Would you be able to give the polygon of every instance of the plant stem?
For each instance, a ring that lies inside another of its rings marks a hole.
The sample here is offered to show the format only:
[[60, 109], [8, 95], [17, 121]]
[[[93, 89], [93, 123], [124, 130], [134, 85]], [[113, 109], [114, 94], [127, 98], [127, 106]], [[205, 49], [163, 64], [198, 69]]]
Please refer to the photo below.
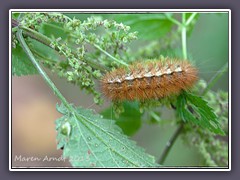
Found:
[[188, 26], [197, 14], [198, 13], [192, 13], [192, 14], [187, 20], [185, 25]]
[[23, 49], [27, 55], [30, 59], [33, 64], [43, 78], [49, 86], [53, 91], [56, 96], [61, 100], [65, 107], [69, 109], [70, 110], [72, 110], [72, 108], [67, 101], [54, 84], [50, 79], [43, 69], [41, 67], [34, 57], [32, 53], [26, 43], [22, 35], [22, 29], [19, 29], [17, 32], [17, 37]]
[[[26, 31], [26, 35], [27, 35], [32, 38], [52, 48], [50, 45], [52, 41], [47, 37], [29, 28], [22, 26], [19, 27], [25, 31]], [[120, 60], [114, 57], [106, 51], [101, 48], [101, 47], [96, 44], [91, 42], [87, 39], [84, 39], [84, 41], [92, 45], [103, 53], [105, 54], [112, 59], [120, 64], [125, 66], [128, 67], [128, 64], [123, 61]], [[95, 68], [95, 67], [98, 67], [99, 70], [104, 71], [109, 71], [110, 69], [99, 64], [95, 62], [93, 63], [92, 61], [88, 60], [85, 61], [88, 63]], [[17, 21], [13, 19], [12, 18], [13, 23], [13, 27], [15, 27]], [[49, 25], [55, 28], [61, 29], [63, 28], [56, 27], [58, 26], [52, 25], [51, 24]], [[56, 47], [55, 50], [58, 51], [60, 50]], [[75, 36], [73, 36], [77, 38], [79, 37]], [[97, 64], [97, 66], [95, 65]], [[25, 35], [25, 32], [24, 33]]]
[[[187, 27], [191, 22], [193, 20], [197, 13], [193, 13], [188, 19], [186, 23], [186, 15], [184, 12], [182, 15], [182, 23], [180, 27], [181, 27], [182, 39], [182, 48], [183, 58], [186, 59], [187, 59], [187, 39], [186, 41], [187, 36], [186, 35], [187, 31]], [[177, 138], [181, 133], [183, 129], [184, 125], [182, 121], [181, 123], [174, 133], [170, 139], [167, 143], [163, 152], [158, 162], [159, 164], [163, 165], [171, 149]], [[227, 70], [228, 68], [228, 63], [226, 63], [209, 81], [207, 86], [202, 93], [202, 95], [205, 95], [208, 91], [208, 90], [212, 88], [212, 87]]]
[[165, 163], [166, 158], [168, 155], [178, 136], [180, 135], [183, 128], [183, 123], [180, 124], [180, 125], [176, 130], [172, 136], [167, 143], [161, 157], [160, 158], [158, 162], [159, 164], [163, 165], [164, 161]]
[[228, 63], [226, 63], [214, 76], [210, 79], [207, 86], [203, 91], [201, 94], [202, 94], [203, 97], [206, 93], [207, 93], [209, 89], [211, 89], [214, 85], [224, 73], [228, 70]]
[[56, 63], [58, 61], [52, 60], [54, 59], [47, 58], [42, 55], [34, 49], [30, 47], [29, 48], [34, 55], [34, 56], [39, 58], [40, 59], [44, 59], [44, 62], [52, 63]]
[[149, 111], [150, 116], [153, 118], [159, 123], [161, 120], [160, 116], [158, 115], [153, 111]]
[[117, 58], [114, 57], [106, 51], [104, 50], [99, 46], [95, 44], [90, 42], [89, 40], [85, 39], [86, 42], [93, 45], [94, 47], [98, 49], [111, 58], [117, 62], [127, 67], [128, 67], [128, 64], [122, 61], [117, 59]]
[[170, 16], [166, 15], [169, 20], [175, 24], [179, 26], [179, 28], [181, 28], [182, 44], [182, 50], [183, 58], [186, 59], [187, 59], [187, 37], [186, 39], [187, 31], [187, 27], [192, 21], [197, 14], [198, 13], [192, 13], [192, 14], [186, 21], [186, 13], [183, 13], [182, 16], [182, 23], [181, 23], [175, 19]]
[[[173, 135], [170, 139], [166, 145], [164, 150], [159, 160], [159, 164], [163, 165], [162, 164], [166, 161], [165, 160], [169, 153], [178, 136], [180, 135], [184, 125], [182, 121], [180, 125], [178, 128], [177, 128]], [[182, 43], [182, 48], [183, 58], [186, 59], [187, 59], [187, 35], [186, 37], [187, 31], [186, 15], [184, 12], [182, 15], [182, 24], [179, 25], [178, 23], [177, 23], [179, 27], [181, 27]], [[194, 16], [192, 15], [188, 20], [188, 25], [191, 22], [195, 15]], [[173, 105], [171, 106], [174, 108], [176, 108]]]
[[[124, 65], [124, 66], [128, 67], [128, 64], [123, 61], [116, 58], [110, 54], [106, 51], [101, 48], [101, 47], [85, 38], [84, 41], [87, 42], [87, 43], [92, 45], [103, 53], [105, 54], [112, 59], [120, 64]], [[58, 26], [50, 24], [48, 24], [48, 26], [59, 29], [63, 30], [65, 29], [61, 28]], [[77, 34], [70, 34], [70, 36], [75, 38], [79, 38]]]
[[[101, 47], [85, 38], [84, 41], [87, 42], [87, 43], [92, 45], [103, 53], [105, 54], [112, 59], [120, 64], [124, 65], [124, 66], [128, 67], [128, 64], [123, 61], [116, 58], [110, 54], [106, 51], [101, 48]], [[61, 28], [55, 25], [49, 24], [48, 25], [48, 26], [59, 29], [63, 30], [63, 28]], [[75, 38], [79, 38], [78, 35], [74, 34], [69, 35]]]
[[12, 26], [13, 28], [18, 26], [19, 24], [19, 22], [17, 20], [13, 19], [12, 20]]
[[[114, 57], [106, 51], [101, 48], [101, 47], [96, 44], [91, 42], [87, 39], [85, 37], [84, 41], [88, 43], [93, 45], [94, 47], [98, 49], [105, 54], [111, 58], [115, 61], [127, 67], [128, 67], [128, 64]], [[72, 19], [67, 16], [63, 16], [67, 18], [68, 18], [69, 21], [72, 21]]]
[[[54, 48], [50, 46], [50, 45], [52, 41], [52, 40], [45, 36], [31, 29], [24, 27], [21, 28], [24, 30], [26, 30], [27, 35], [32, 38], [46, 45], [51, 48]], [[99, 70], [103, 72], [110, 70], [106, 67], [94, 61], [93, 61], [86, 59], [85, 60], [86, 62], [94, 68]], [[55, 46], [54, 51], [55, 49], [58, 53], [60, 50], [57, 46]], [[73, 54], [76, 58], [77, 56], [77, 55], [74, 51]]]
[[[163, 165], [163, 164], [171, 149], [177, 138], [181, 133], [184, 126], [184, 125], [182, 122], [181, 124], [176, 130], [173, 135], [167, 143], [163, 152], [162, 155], [159, 160], [159, 164]], [[221, 71], [214, 76], [209, 82], [208, 85], [204, 90], [202, 94], [203, 95], [210, 89], [223, 74], [227, 69], [227, 63], [222, 69], [224, 70], [222, 71]]]
[[186, 35], [187, 31], [186, 22], [186, 15], [184, 12], [182, 15], [182, 26], [181, 30], [182, 40], [182, 48], [183, 58], [186, 59], [187, 59], [187, 42]]
[[179, 22], [179, 21], [174, 18], [170, 17], [172, 16], [167, 15], [166, 16], [168, 19], [169, 20], [180, 27], [183, 25]]
[[[23, 33], [28, 36], [31, 37], [31, 38], [36, 40], [47, 46], [53, 48], [50, 45], [52, 41], [51, 39], [38, 32], [24, 26], [19, 26], [19, 28], [20, 28], [25, 31]], [[54, 49], [57, 51], [59, 51], [59, 49], [57, 48]]]
[[[38, 33], [38, 32], [24, 26], [20, 26], [22, 25], [18, 26], [21, 29], [25, 31], [23, 31], [24, 35], [26, 35], [32, 38], [33, 39], [34, 39], [51, 48], [52, 48], [58, 52], [61, 50], [57, 47], [54, 47], [50, 46], [52, 42], [52, 40], [46, 36], [42, 35], [44, 34]], [[100, 70], [101, 72], [105, 72], [110, 70], [109, 68], [102, 65], [95, 61], [89, 60], [90, 59], [85, 59], [86, 62], [91, 66], [96, 69]], [[76, 58], [77, 56], [77, 55], [74, 51], [73, 54]], [[14, 22], [13, 26], [17, 25], [16, 24], [15, 21], [17, 20], [14, 20]]]

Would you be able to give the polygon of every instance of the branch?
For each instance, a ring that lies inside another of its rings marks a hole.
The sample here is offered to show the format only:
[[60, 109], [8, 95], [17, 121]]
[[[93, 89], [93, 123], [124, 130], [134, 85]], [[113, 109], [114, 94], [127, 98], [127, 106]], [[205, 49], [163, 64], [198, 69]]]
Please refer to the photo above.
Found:
[[158, 162], [159, 164], [163, 165], [164, 161], [165, 163], [166, 158], [168, 155], [178, 136], [180, 135], [183, 129], [183, 123], [180, 124], [180, 125], [176, 130], [172, 136], [167, 143], [161, 157], [160, 158]]
[[101, 47], [96, 44], [90, 42], [89, 40], [85, 39], [85, 41], [89, 43], [90, 44], [91, 44], [96, 48], [98, 49], [111, 58], [120, 64], [124, 65], [124, 66], [128, 67], [128, 64], [122, 61], [117, 59], [117, 58], [114, 57], [106, 51], [101, 48]]
[[188, 26], [192, 21], [197, 14], [198, 13], [192, 13], [192, 14], [187, 20], [185, 25]]
[[[12, 19], [12, 26], [15, 27], [18, 25], [19, 28], [23, 30], [24, 30], [23, 33], [25, 35], [40, 42], [45, 45], [57, 51], [58, 52], [60, 52], [60, 49], [58, 47], [54, 47], [54, 48], [51, 46], [52, 40], [46, 36], [42, 35], [44, 34], [38, 33], [38, 32], [26, 27], [19, 25], [19, 24], [16, 20]], [[105, 72], [110, 70], [109, 68], [98, 63], [98, 62], [87, 59], [84, 60], [91, 66], [96, 69], [100, 70], [101, 72]], [[77, 55], [74, 51], [73, 54], [76, 58], [77, 56]]]
[[187, 32], [187, 28], [185, 24], [186, 22], [186, 15], [184, 12], [182, 15], [182, 25], [181, 29], [182, 41], [182, 48], [183, 58], [186, 59], [187, 59], [187, 41], [186, 36]]
[[203, 96], [207, 93], [209, 89], [211, 89], [214, 85], [220, 78], [228, 69], [228, 63], [227, 63], [218, 71], [217, 72], [209, 81], [207, 86], [203, 91], [201, 94]]
[[[162, 164], [163, 164], [168, 154], [176, 140], [179, 135], [180, 135], [183, 128], [183, 123], [182, 121], [180, 125], [177, 129], [166, 145], [162, 155], [159, 160], [159, 163]], [[181, 27], [182, 43], [182, 48], [183, 58], [186, 59], [187, 59], [187, 44], [186, 35], [187, 31], [186, 22], [186, 15], [184, 12], [182, 15], [182, 24], [181, 24], [177, 21], [178, 26]], [[171, 103], [172, 108], [175, 109], [177, 108]], [[172, 18], [171, 18], [173, 22], [174, 22]]]
[[17, 33], [17, 37], [23, 49], [31, 61], [38, 71], [39, 73], [43, 78], [49, 86], [53, 91], [56, 96], [61, 100], [65, 107], [71, 110], [72, 108], [67, 101], [54, 84], [50, 79], [48, 76], [35, 59], [34, 56], [27, 45], [22, 35], [22, 29], [18, 29]]
[[12, 20], [12, 28], [16, 27], [20, 24], [19, 23], [17, 20], [13, 19]]

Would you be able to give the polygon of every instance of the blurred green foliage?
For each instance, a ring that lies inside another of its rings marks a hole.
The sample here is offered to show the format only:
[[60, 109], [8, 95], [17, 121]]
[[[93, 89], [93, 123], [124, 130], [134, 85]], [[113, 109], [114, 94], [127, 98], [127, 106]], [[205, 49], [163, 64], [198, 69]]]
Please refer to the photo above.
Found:
[[124, 112], [117, 116], [116, 115], [113, 111], [113, 106], [111, 106], [107, 109], [100, 113], [105, 117], [103, 118], [113, 119], [115, 120], [117, 125], [122, 128], [123, 132], [127, 135], [132, 135], [138, 131], [141, 126], [142, 122], [141, 118], [143, 113], [139, 112], [139, 106], [138, 102], [124, 102], [123, 104]]
[[[181, 13], [162, 13], [122, 14], [66, 14], [68, 18], [60, 16], [45, 16], [40, 24], [37, 16], [34, 21], [30, 21], [31, 15], [25, 19], [23, 24], [27, 26], [32, 26], [41, 33], [51, 38], [53, 42], [52, 47], [57, 48], [61, 47], [60, 55], [64, 55], [68, 60], [67, 62], [58, 54], [41, 44], [33, 40], [28, 39], [28, 43], [39, 60], [54, 72], [57, 72], [60, 77], [64, 77], [70, 82], [76, 84], [85, 89], [90, 93], [95, 95], [95, 102], [100, 103], [100, 96], [95, 87], [95, 83], [92, 79], [100, 79], [101, 73], [97, 70], [98, 66], [91, 66], [99, 62], [104, 66], [108, 68], [114, 68], [124, 64], [129, 63], [135, 60], [150, 59], [157, 59], [163, 57], [182, 57], [181, 28], [175, 23], [171, 19], [181, 22]], [[215, 14], [202, 13], [195, 16], [187, 28], [187, 51], [189, 60], [195, 63], [199, 70], [200, 79], [206, 79], [199, 82], [205, 84], [228, 60], [228, 13], [223, 13], [219, 15]], [[140, 130], [140, 134], [136, 134], [133, 138], [139, 139], [138, 142], [150, 152], [159, 157], [164, 147], [166, 138], [177, 125], [178, 121], [170, 121], [166, 125], [159, 127], [152, 139], [152, 147], [146, 140], [146, 136], [151, 136], [147, 133], [142, 133], [140, 128], [142, 125], [146, 128], [142, 122], [146, 119], [148, 113], [154, 117], [155, 126], [160, 125], [164, 117], [160, 112], [159, 104], [170, 104], [168, 99], [168, 103], [158, 102], [147, 102], [138, 104], [129, 102], [115, 104], [104, 110], [102, 114], [107, 118], [116, 120], [116, 124], [120, 126], [125, 134], [132, 135]], [[183, 135], [184, 143], [194, 147], [193, 150], [184, 151], [183, 144], [178, 140], [172, 151], [177, 154], [170, 153], [169, 157], [166, 162], [167, 165], [211, 166], [228, 166], [228, 144], [224, 138], [223, 140], [213, 133], [198, 126], [186, 124]], [[205, 102], [207, 100], [217, 116], [210, 116], [215, 122], [217, 117], [225, 132], [227, 133], [228, 119], [228, 106], [226, 106], [228, 99], [227, 93], [228, 87], [228, 78], [227, 74], [212, 88], [217, 92], [210, 91], [203, 97], [205, 101], [195, 99], [190, 103], [198, 102], [207, 106]], [[23, 69], [17, 73], [13, 70], [14, 75], [24, 75], [36, 73], [32, 67], [26, 68], [27, 62], [24, 66], [18, 64], [18, 58], [26, 59], [26, 57], [16, 56], [19, 52], [19, 47], [15, 38], [13, 38], [14, 46], [18, 48], [13, 51], [13, 65]], [[119, 117], [111, 111], [117, 106]], [[201, 96], [200, 87], [194, 92]], [[186, 13], [186, 18], [192, 17], [193, 13]], [[184, 156], [188, 159], [189, 165], [185, 162]], [[224, 114], [219, 114], [219, 107], [224, 108], [220, 110]], [[148, 110], [155, 106], [158, 110]], [[69, 16], [73, 21], [68, 22]], [[209, 117], [205, 113], [207, 121]], [[188, 154], [194, 154], [189, 158]], [[79, 59], [82, 64], [79, 66]], [[119, 58], [119, 62], [114, 60]], [[165, 127], [171, 131], [166, 131]], [[76, 54], [73, 52], [77, 49]], [[210, 125], [206, 122], [206, 126]], [[30, 72], [25, 72], [26, 69]]]

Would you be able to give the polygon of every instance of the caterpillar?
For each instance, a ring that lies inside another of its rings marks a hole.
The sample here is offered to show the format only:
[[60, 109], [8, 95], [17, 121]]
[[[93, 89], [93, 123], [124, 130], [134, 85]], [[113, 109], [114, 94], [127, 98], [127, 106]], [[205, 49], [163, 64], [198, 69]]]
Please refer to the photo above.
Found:
[[130, 100], [128, 101], [138, 100], [157, 99], [166, 97], [175, 94], [179, 94], [182, 90], [186, 90], [190, 88], [194, 85], [198, 78], [198, 71], [189, 61], [185, 60], [172, 60], [169, 59], [165, 60], [136, 62], [129, 66], [129, 68], [118, 68], [107, 73], [102, 77], [101, 81], [101, 89], [104, 95], [113, 101], [117, 101]]

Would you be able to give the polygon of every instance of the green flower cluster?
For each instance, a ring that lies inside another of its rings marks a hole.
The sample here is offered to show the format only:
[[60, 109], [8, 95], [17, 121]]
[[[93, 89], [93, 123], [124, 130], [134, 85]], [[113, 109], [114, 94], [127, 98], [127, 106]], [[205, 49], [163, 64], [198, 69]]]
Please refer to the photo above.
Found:
[[102, 101], [101, 95], [97, 90], [94, 79], [99, 79], [103, 73], [104, 73], [112, 67], [114, 67], [127, 63], [123, 62], [129, 60], [129, 49], [126, 45], [137, 38], [136, 32], [130, 32], [130, 27], [120, 23], [118, 23], [113, 20], [104, 20], [99, 16], [92, 16], [83, 21], [76, 18], [72, 18], [60, 13], [24, 13], [20, 22], [20, 26], [32, 29], [34, 31], [43, 33], [43, 25], [51, 27], [57, 30], [61, 29], [65, 33], [67, 37], [53, 37], [55, 36], [47, 37], [51, 39], [50, 47], [58, 52], [58, 54], [65, 58], [65, 60], [51, 61], [47, 60], [47, 58], [41, 57], [41, 62], [54, 72], [55, 72], [61, 77], [65, 78], [70, 82], [77, 85], [82, 89], [84, 89], [89, 93], [94, 95], [94, 102], [101, 105]]

